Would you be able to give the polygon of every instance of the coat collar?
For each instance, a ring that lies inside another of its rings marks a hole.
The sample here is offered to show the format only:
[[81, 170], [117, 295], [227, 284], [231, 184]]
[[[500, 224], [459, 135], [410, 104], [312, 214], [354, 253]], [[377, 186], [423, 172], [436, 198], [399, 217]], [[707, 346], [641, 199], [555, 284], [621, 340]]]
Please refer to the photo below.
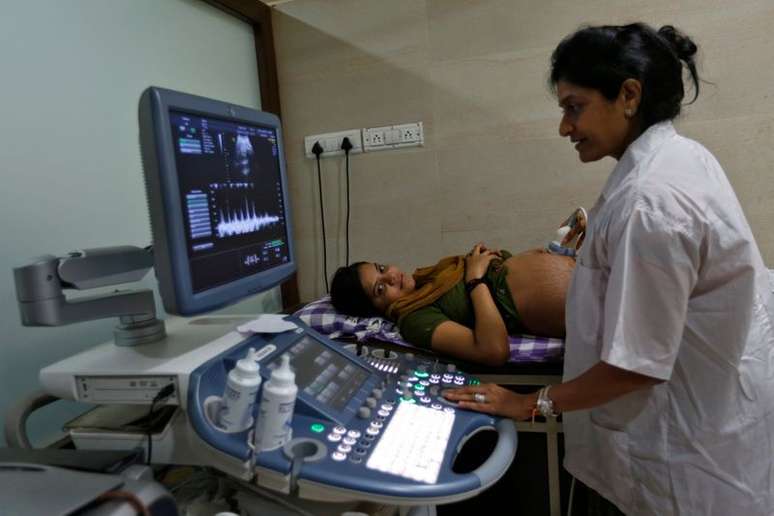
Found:
[[617, 188], [630, 171], [634, 169], [636, 165], [660, 147], [663, 143], [672, 138], [677, 134], [671, 121], [665, 121], [653, 125], [644, 132], [633, 142], [629, 146], [626, 150], [608, 178], [600, 195], [600, 200], [608, 198], [610, 193]]

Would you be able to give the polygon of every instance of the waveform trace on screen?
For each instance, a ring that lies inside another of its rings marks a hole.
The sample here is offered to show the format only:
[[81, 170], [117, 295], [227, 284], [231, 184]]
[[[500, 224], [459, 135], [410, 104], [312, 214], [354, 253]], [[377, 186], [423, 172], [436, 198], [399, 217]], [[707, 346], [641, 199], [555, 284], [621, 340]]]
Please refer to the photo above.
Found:
[[229, 213], [220, 212], [220, 220], [216, 228], [216, 233], [219, 238], [223, 238], [238, 235], [242, 235], [259, 231], [263, 228], [277, 223], [282, 219], [278, 216], [266, 213], [262, 214], [258, 214], [253, 203], [252, 207], [246, 200], [244, 205], [240, 210]]

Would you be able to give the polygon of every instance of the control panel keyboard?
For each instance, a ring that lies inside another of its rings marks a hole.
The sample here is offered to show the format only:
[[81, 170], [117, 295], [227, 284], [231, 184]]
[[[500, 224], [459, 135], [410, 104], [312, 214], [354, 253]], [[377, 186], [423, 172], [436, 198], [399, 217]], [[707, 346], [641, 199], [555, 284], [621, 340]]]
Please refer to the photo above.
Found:
[[[479, 380], [458, 370], [455, 365], [407, 352], [332, 342], [298, 322], [299, 329], [267, 338], [261, 335], [252, 336], [194, 370], [189, 381], [188, 411], [195, 431], [202, 440], [221, 453], [223, 467], [232, 468], [245, 478], [255, 475], [258, 485], [287, 492], [294, 484], [311, 499], [322, 495], [327, 501], [333, 496], [388, 501], [451, 501], [472, 496], [497, 480], [513, 458], [516, 442], [514, 423], [484, 414], [462, 410], [442, 395], [444, 389], [479, 384]], [[207, 405], [222, 395], [228, 374], [250, 346], [260, 352], [269, 349], [259, 361], [264, 382], [284, 354], [290, 355], [298, 392], [289, 439], [281, 448], [253, 453], [249, 445], [251, 429], [236, 433], [222, 432], [207, 416]], [[456, 473], [451, 468], [462, 442], [484, 427], [498, 431], [498, 446], [476, 472]]]
[[410, 403], [400, 403], [382, 436], [366, 464], [367, 468], [400, 476], [420, 482], [432, 484], [436, 483], [444, 457], [455, 418], [454, 412], [437, 410], [423, 406]]

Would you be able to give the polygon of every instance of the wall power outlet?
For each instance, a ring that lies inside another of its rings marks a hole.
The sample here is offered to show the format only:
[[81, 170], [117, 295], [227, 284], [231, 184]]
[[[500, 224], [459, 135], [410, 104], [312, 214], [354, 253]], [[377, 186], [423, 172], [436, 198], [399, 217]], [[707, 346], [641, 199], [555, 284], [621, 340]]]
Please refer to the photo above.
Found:
[[421, 122], [412, 123], [363, 129], [363, 147], [365, 152], [393, 149], [416, 146], [424, 146], [423, 123]]
[[345, 154], [341, 147], [344, 137], [348, 137], [353, 146], [349, 153], [352, 154], [363, 152], [363, 146], [360, 129], [350, 129], [350, 130], [307, 136], [304, 140], [305, 154], [307, 158], [316, 158], [312, 151], [315, 142], [319, 142], [324, 151], [321, 155], [321, 158], [336, 156], [341, 156]]

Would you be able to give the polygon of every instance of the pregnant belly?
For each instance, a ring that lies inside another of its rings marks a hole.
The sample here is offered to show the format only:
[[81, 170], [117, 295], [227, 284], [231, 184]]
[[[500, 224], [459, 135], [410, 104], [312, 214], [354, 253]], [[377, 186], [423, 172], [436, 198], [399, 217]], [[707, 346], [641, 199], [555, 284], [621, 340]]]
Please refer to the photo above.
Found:
[[565, 301], [575, 263], [573, 259], [565, 256], [555, 255], [542, 250], [532, 250], [515, 255], [504, 262], [508, 270], [507, 282], [517, 310], [525, 327], [532, 333], [543, 336], [563, 337], [565, 333]]

